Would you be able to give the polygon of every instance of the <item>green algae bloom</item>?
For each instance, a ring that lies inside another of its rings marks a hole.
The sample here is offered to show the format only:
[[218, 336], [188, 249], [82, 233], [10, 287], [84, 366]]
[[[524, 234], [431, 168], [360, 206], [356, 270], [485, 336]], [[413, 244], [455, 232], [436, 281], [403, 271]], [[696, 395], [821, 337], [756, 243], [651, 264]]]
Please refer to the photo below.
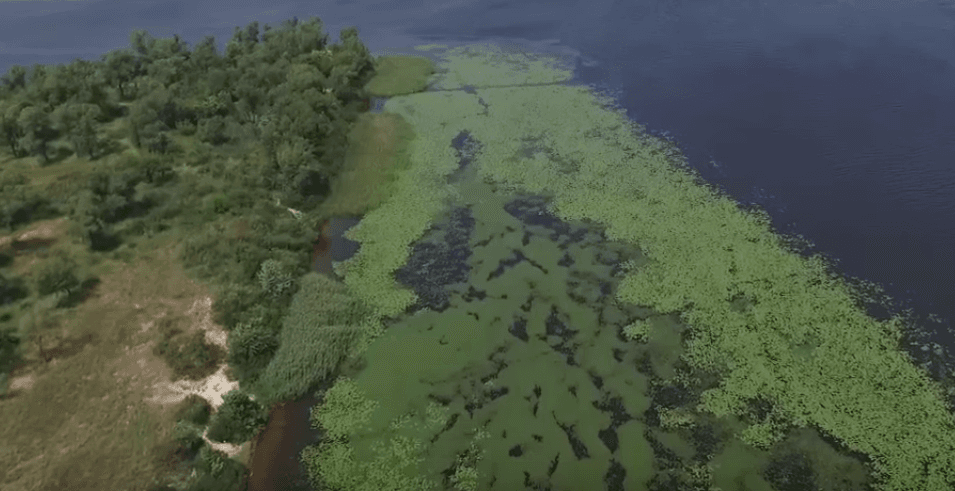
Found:
[[[767, 214], [741, 211], [732, 200], [700, 182], [667, 145], [649, 137], [602, 96], [585, 87], [566, 85], [572, 73], [548, 59], [490, 46], [470, 46], [444, 51], [430, 86], [435, 90], [390, 98], [384, 108], [412, 124], [416, 138], [408, 146], [409, 164], [395, 180], [390, 195], [346, 235], [362, 245], [357, 255], [340, 265], [349, 291], [372, 308], [378, 321], [366, 325], [372, 339], [353, 353], [356, 362], [313, 412], [313, 422], [335, 435], [303, 454], [315, 480], [337, 489], [521, 489], [533, 485], [567, 489], [674, 489], [769, 490], [795, 472], [819, 489], [950, 490], [955, 482], [955, 423], [938, 387], [899, 350], [901, 318], [878, 322], [859, 308], [860, 294], [830, 272], [822, 258], [803, 258], [771, 231]], [[441, 299], [432, 287], [426, 298], [396, 281], [434, 264], [418, 256], [448, 247], [439, 231], [467, 229], [467, 280], [449, 273], [442, 308], [408, 308]], [[463, 137], [471, 143], [457, 150], [450, 143]]]

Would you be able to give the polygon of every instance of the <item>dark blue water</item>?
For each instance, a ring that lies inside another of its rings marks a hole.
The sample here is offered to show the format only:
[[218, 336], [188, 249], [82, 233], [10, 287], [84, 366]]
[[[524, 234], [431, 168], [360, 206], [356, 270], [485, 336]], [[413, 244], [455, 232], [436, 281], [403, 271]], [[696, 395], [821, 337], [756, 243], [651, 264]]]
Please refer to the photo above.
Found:
[[128, 45], [129, 30], [142, 27], [158, 38], [177, 33], [193, 43], [212, 33], [222, 47], [234, 28], [255, 20], [276, 25], [286, 18], [319, 16], [335, 39], [340, 28], [354, 24], [372, 51], [418, 44], [512, 40], [532, 50], [557, 52], [573, 57], [580, 81], [614, 93], [630, 117], [655, 133], [669, 136], [686, 153], [690, 165], [742, 203], [764, 206], [780, 232], [802, 234], [817, 245], [808, 252], [822, 252], [838, 260], [841, 272], [882, 284], [902, 307], [911, 307], [934, 340], [955, 348], [951, 330], [955, 316], [955, 13], [954, 1], [727, 1], [723, 0], [573, 1], [362, 1], [314, 2], [105, 0], [95, 1], [0, 3], [0, 72], [15, 64], [67, 62], [77, 57], [95, 60], [103, 52]]

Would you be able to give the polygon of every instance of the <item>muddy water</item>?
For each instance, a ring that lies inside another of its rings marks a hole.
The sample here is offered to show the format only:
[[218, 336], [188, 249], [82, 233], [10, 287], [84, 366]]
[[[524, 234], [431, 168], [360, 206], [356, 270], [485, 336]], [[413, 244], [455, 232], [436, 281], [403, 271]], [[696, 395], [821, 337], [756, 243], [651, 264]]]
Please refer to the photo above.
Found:
[[[253, 440], [247, 491], [307, 491], [311, 489], [306, 472], [300, 461], [300, 453], [306, 446], [316, 444], [321, 437], [321, 432], [311, 427], [309, 419], [311, 408], [319, 402], [310, 391], [308, 395], [297, 400], [279, 404], [272, 408], [267, 425]], [[357, 252], [359, 244], [342, 237], [345, 232], [361, 220], [357, 217], [333, 217], [322, 224], [320, 237], [315, 241], [312, 259], [314, 271], [337, 278], [332, 263], [345, 260]]]

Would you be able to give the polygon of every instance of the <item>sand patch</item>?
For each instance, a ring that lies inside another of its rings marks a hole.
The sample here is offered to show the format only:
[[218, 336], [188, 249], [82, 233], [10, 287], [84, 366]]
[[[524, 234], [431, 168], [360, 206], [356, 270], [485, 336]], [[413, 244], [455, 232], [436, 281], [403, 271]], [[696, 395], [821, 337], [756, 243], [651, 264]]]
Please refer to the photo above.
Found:
[[35, 222], [28, 230], [0, 237], [0, 248], [5, 247], [15, 241], [23, 241], [43, 239], [44, 240], [52, 240], [64, 236], [68, 225], [66, 217]]
[[9, 384], [9, 391], [15, 391], [28, 390], [33, 387], [36, 380], [35, 374], [28, 374], [12, 378]]

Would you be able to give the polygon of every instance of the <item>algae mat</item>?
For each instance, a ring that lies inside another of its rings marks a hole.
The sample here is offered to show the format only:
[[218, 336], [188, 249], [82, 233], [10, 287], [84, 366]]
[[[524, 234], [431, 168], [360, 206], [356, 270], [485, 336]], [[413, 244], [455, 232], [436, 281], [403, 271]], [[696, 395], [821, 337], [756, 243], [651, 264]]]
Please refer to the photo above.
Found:
[[346, 234], [361, 245], [356, 256], [337, 266], [351, 292], [375, 309], [367, 331], [375, 335], [311, 414], [325, 432], [324, 442], [302, 453], [316, 484], [342, 490], [459, 489], [642, 490], [950, 489], [955, 481], [955, 426], [940, 390], [897, 349], [901, 320], [875, 321], [860, 310], [859, 293], [833, 275], [820, 257], [803, 258], [771, 231], [767, 215], [744, 211], [689, 172], [673, 147], [647, 136], [606, 98], [585, 87], [568, 85], [572, 72], [543, 56], [487, 45], [443, 50], [430, 91], [389, 99], [384, 108], [413, 123], [417, 137], [411, 144], [412, 165], [396, 179], [394, 194]]

